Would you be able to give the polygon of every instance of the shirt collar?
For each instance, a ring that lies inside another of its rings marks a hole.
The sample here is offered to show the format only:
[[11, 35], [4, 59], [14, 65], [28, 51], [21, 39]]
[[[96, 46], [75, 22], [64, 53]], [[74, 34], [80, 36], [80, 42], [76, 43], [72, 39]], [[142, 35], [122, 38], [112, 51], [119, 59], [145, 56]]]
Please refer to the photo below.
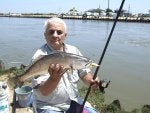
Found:
[[[57, 50], [53, 49], [54, 48], [50, 45], [46, 43], [47, 46], [50, 50], [55, 51]], [[67, 48], [65, 43], [63, 43], [63, 51], [66, 52]]]

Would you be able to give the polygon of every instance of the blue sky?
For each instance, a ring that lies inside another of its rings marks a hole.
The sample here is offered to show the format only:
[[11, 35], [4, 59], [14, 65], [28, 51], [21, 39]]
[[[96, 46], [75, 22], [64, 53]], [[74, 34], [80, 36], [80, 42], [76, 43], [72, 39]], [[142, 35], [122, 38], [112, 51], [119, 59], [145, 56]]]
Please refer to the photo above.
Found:
[[[70, 9], [74, 7], [79, 11], [85, 11], [89, 9], [92, 9], [97, 8], [100, 6], [101, 9], [106, 9], [108, 5], [108, 0], [0, 0], [0, 13], [6, 13], [10, 12], [15, 13], [51, 13], [49, 12], [57, 13], [66, 12], [70, 10]], [[148, 13], [148, 12], [150, 9], [150, 0], [126, 0], [123, 9], [128, 10], [129, 8], [131, 12], [134, 13]], [[109, 0], [110, 2], [110, 9], [118, 9], [122, 0]]]

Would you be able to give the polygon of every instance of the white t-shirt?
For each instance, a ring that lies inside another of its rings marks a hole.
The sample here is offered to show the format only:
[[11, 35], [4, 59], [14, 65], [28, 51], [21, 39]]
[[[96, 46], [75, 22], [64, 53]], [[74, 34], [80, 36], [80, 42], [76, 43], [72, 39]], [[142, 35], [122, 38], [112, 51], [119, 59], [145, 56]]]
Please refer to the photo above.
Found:
[[[81, 104], [82, 104], [83, 100], [79, 97], [79, 93], [78, 91], [77, 84], [79, 80], [79, 78], [85, 75], [89, 72], [90, 72], [90, 69], [85, 69], [81, 70], [76, 70], [71, 73], [68, 71], [63, 75], [58, 85], [54, 91], [47, 96], [43, 96], [38, 89], [34, 89], [33, 92], [33, 103], [36, 108], [49, 109], [53, 110], [60, 111], [64, 110], [65, 112], [68, 108], [69, 110], [71, 100], [73, 100]], [[41, 48], [37, 50], [32, 59], [33, 62], [35, 60], [42, 55], [47, 55], [53, 52], [54, 52], [53, 48], [46, 44], [41, 47]], [[80, 51], [75, 47], [67, 44], [65, 44], [64, 49], [66, 53], [71, 53], [79, 55], [82, 55]], [[48, 79], [50, 75], [48, 74], [44, 74], [46, 75], [41, 75], [37, 78], [33, 78], [32, 85], [33, 83], [33, 87]], [[91, 106], [88, 102], [84, 105], [90, 107], [92, 107]]]

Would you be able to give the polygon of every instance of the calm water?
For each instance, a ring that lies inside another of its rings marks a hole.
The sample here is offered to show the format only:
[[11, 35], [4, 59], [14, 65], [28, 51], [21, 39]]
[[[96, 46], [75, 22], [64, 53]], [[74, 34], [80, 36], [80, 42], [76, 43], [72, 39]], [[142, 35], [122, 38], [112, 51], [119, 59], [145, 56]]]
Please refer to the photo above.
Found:
[[[112, 81], [109, 87], [106, 91], [105, 97], [107, 103], [113, 102], [111, 101], [115, 99], [120, 99], [122, 105], [125, 109], [130, 110], [134, 108], [140, 107], [145, 104], [150, 104], [150, 87], [149, 89], [150, 81], [150, 24], [138, 23], [122, 23], [118, 22], [109, 45], [102, 63], [99, 74], [102, 79], [106, 78]], [[38, 48], [45, 42], [43, 34], [43, 24], [46, 19], [16, 18], [6, 18], [0, 17], [0, 59], [4, 61], [4, 62], [7, 67], [16, 66], [20, 65], [21, 63], [25, 64], [29, 64], [31, 58], [37, 48]], [[67, 24], [68, 28], [68, 35], [66, 39], [66, 43], [69, 43], [78, 47], [82, 52], [86, 56], [92, 59], [96, 62], [98, 61], [103, 49], [112, 26], [112, 22], [93, 21], [73, 20], [65, 20]]]

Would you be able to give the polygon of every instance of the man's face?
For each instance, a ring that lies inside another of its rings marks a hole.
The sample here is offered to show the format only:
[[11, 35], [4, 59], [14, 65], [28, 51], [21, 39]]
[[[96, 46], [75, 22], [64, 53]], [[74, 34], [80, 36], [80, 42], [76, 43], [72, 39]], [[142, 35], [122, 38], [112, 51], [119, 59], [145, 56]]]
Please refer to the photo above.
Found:
[[60, 50], [61, 46], [62, 48], [62, 43], [63, 43], [67, 34], [65, 33], [65, 29], [63, 24], [62, 23], [54, 22], [50, 24], [48, 24], [48, 26], [44, 34], [46, 39], [47, 43], [53, 47], [53, 49], [58, 50]]

